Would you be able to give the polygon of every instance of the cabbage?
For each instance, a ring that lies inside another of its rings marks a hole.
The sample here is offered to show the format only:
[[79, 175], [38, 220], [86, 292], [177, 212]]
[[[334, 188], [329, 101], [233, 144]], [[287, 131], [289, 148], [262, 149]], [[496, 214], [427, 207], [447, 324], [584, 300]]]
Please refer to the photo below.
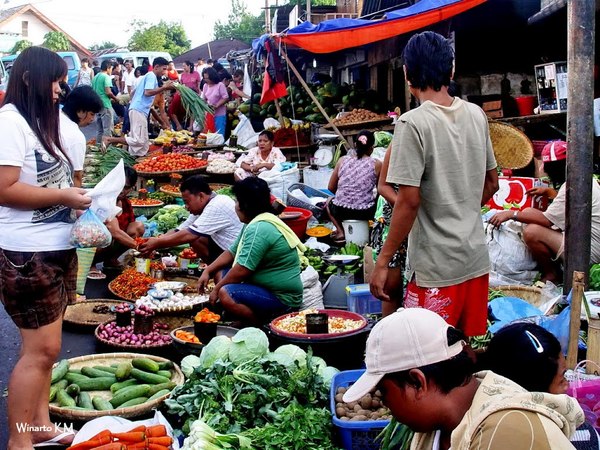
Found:
[[333, 379], [336, 374], [339, 373], [339, 370], [332, 366], [327, 366], [319, 374], [322, 378], [327, 387], [330, 388]]
[[184, 375], [189, 378], [194, 371], [196, 367], [200, 366], [200, 358], [195, 355], [188, 355], [181, 360], [181, 369]]
[[327, 366], [327, 364], [324, 359], [321, 358], [317, 356], [313, 356], [310, 361], [312, 365], [316, 368], [318, 374], [321, 375], [321, 373]]
[[374, 147], [385, 147], [387, 148], [391, 142], [394, 135], [390, 133], [385, 131], [376, 131], [374, 134], [375, 139], [375, 143]]
[[297, 367], [294, 359], [288, 355], [283, 353], [273, 353], [266, 354], [266, 359], [276, 362], [286, 367], [290, 371], [294, 371]]
[[231, 345], [231, 339], [226, 336], [216, 336], [210, 340], [210, 342], [204, 347], [200, 356], [200, 366], [203, 368], [209, 368], [213, 366], [214, 362], [218, 360], [227, 361]]
[[293, 360], [298, 362], [299, 367], [304, 367], [306, 364], [307, 353], [301, 348], [293, 344], [287, 344], [279, 347], [275, 349], [274, 353], [283, 354], [287, 355], [293, 359]]
[[267, 335], [260, 329], [252, 327], [248, 327], [240, 330], [235, 334], [231, 340], [232, 342], [229, 349], [229, 357], [230, 361], [236, 364], [241, 364], [248, 361], [265, 356], [268, 352], [269, 343]]

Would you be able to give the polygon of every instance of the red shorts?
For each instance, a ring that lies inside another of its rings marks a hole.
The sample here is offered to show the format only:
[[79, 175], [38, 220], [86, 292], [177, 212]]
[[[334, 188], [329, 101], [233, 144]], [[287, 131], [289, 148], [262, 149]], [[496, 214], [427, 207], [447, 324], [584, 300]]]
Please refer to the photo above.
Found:
[[420, 287], [415, 283], [414, 279], [408, 283], [403, 307], [418, 307], [425, 308], [437, 313], [451, 325], [459, 329], [467, 336], [477, 336], [485, 334], [487, 330], [488, 304], [489, 274], [486, 274], [459, 284], [437, 288]]

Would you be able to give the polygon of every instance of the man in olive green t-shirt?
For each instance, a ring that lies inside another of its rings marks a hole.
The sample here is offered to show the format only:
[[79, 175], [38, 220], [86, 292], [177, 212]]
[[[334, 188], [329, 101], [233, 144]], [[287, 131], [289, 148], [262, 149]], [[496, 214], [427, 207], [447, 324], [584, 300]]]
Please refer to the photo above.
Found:
[[454, 54], [449, 42], [438, 33], [424, 32], [411, 37], [404, 50], [405, 72], [411, 92], [420, 102], [420, 107], [402, 114], [396, 125], [390, 152], [387, 182], [399, 186], [389, 233], [378, 259], [370, 282], [372, 294], [384, 301], [390, 299], [384, 289], [389, 261], [408, 234], [408, 262], [407, 277], [409, 281], [404, 307], [424, 307], [437, 313], [449, 323], [460, 328], [468, 337], [486, 333], [489, 261], [480, 212], [481, 205], [485, 204], [497, 189], [498, 184], [495, 160], [489, 134], [487, 118], [481, 108], [449, 94], [448, 89], [453, 72]]
[[113, 65], [109, 59], [102, 62], [100, 69], [102, 70], [92, 79], [92, 87], [102, 100], [103, 106], [102, 110], [96, 116], [97, 129], [96, 144], [102, 146], [102, 136], [112, 136], [112, 132], [114, 127], [114, 120], [112, 104], [112, 100], [117, 101], [116, 97], [111, 90], [112, 84], [111, 74]]

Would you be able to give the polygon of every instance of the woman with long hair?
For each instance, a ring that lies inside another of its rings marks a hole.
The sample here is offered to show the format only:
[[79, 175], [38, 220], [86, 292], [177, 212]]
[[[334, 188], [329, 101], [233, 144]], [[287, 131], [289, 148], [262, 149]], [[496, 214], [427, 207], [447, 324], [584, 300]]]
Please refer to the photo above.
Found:
[[203, 70], [203, 78], [205, 83], [202, 89], [202, 97], [214, 111], [214, 117], [216, 130], [214, 131], [224, 136], [226, 125], [226, 109], [225, 105], [229, 100], [229, 94], [226, 87], [222, 82], [216, 70], [211, 67], [209, 67]]
[[76, 251], [68, 241], [76, 215], [74, 211], [88, 208], [92, 202], [84, 189], [73, 187], [71, 163], [62, 148], [59, 133], [59, 82], [67, 73], [66, 63], [56, 53], [40, 47], [30, 47], [23, 51], [14, 62], [3, 106], [0, 110], [0, 134], [4, 138], [0, 151], [0, 298], [7, 313], [19, 329], [21, 340], [21, 353], [9, 380], [8, 416], [9, 430], [8, 450], [30, 449], [35, 445], [56, 443], [66, 445], [72, 441], [72, 432], [62, 432], [50, 422], [48, 402], [52, 366], [61, 351], [62, 320], [67, 304], [74, 303], [77, 269]]
[[185, 60], [183, 67], [183, 72], [180, 78], [180, 82], [191, 89], [198, 93], [200, 92], [200, 74], [194, 70], [194, 65], [190, 60]]

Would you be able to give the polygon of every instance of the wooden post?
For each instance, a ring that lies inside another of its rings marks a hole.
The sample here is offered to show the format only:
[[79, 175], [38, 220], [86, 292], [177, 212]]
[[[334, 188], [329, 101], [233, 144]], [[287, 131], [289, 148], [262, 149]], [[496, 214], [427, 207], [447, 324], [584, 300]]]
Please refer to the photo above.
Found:
[[585, 273], [576, 271], [573, 274], [573, 282], [570, 317], [569, 340], [566, 363], [567, 364], [567, 368], [574, 369], [577, 364], [578, 347], [579, 333], [581, 321], [581, 307], [585, 286]]
[[282, 128], [285, 127], [284, 120], [280, 104], [278, 98], [274, 99], [274, 102], [280, 123]]
[[[586, 359], [595, 362], [596, 364], [600, 364], [600, 319], [596, 318], [588, 318], [588, 331]], [[586, 364], [586, 369], [587, 373], [597, 373], [598, 370], [597, 367], [591, 364]]]
[[571, 285], [571, 276], [575, 271], [588, 272], [590, 260], [591, 224], [591, 189], [593, 166], [593, 108], [594, 92], [593, 67], [595, 43], [595, 0], [569, 0], [567, 4], [568, 36], [568, 88], [567, 139], [568, 143], [566, 207], [564, 293], [569, 292]]
[[342, 142], [343, 142], [347, 149], [351, 147], [348, 142], [341, 132], [333, 122], [329, 115], [326, 112], [318, 100], [312, 92], [310, 88], [306, 83], [301, 75], [293, 64], [288, 57], [288, 55], [282, 47], [281, 51], [288, 65], [292, 70], [300, 82], [303, 87], [325, 118], [329, 124], [340, 138]]

